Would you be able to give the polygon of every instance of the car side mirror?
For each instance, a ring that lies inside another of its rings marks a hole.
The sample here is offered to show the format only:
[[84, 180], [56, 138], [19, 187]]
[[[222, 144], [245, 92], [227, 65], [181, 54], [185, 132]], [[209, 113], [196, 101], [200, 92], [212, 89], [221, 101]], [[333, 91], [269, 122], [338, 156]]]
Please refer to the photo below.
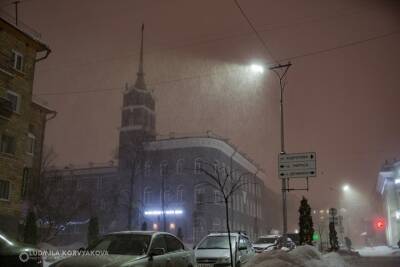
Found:
[[164, 248], [154, 248], [150, 250], [149, 255], [151, 259], [152, 257], [161, 255], [165, 254], [165, 252]]

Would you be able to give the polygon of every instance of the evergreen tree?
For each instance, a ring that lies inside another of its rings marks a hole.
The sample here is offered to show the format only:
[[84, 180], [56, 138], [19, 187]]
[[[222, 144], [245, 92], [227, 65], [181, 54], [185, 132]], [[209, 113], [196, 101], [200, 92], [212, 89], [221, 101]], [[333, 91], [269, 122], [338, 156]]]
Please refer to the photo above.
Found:
[[87, 234], [87, 240], [88, 246], [90, 246], [94, 244], [98, 239], [99, 237], [99, 227], [98, 218], [94, 216], [95, 217], [91, 217], [89, 222]]
[[141, 230], [143, 231], [147, 231], [147, 225], [146, 221], [144, 221], [141, 226]]
[[337, 233], [335, 229], [335, 226], [333, 221], [332, 220], [329, 224], [329, 237], [331, 249], [331, 251], [337, 251], [339, 248], [338, 242]]
[[34, 212], [30, 210], [27, 216], [25, 224], [24, 231], [23, 239], [25, 243], [29, 244], [36, 245], [38, 241], [38, 237], [36, 221], [36, 216]]
[[313, 223], [311, 213], [311, 209], [306, 198], [303, 195], [299, 209], [299, 240], [301, 245], [305, 244], [312, 245], [312, 240], [314, 232], [313, 225]]
[[183, 240], [183, 233], [181, 227], [178, 227], [177, 233], [177, 237], [181, 240]]

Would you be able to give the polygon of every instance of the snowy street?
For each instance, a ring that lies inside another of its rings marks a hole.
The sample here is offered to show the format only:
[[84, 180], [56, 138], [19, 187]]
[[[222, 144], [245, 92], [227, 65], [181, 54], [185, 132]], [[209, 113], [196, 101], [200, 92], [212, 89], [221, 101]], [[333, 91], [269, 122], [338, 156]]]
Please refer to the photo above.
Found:
[[361, 258], [350, 260], [352, 261], [347, 261], [353, 267], [395, 267], [400, 266], [400, 258], [399, 256], [395, 257], [390, 257], [386, 256], [382, 257], [377, 256], [379, 257], [359, 257]]

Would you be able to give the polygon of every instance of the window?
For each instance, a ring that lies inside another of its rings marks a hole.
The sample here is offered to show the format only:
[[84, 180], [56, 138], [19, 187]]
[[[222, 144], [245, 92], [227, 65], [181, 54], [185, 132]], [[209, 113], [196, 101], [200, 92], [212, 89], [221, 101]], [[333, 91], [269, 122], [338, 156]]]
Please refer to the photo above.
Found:
[[0, 180], [0, 199], [5, 200], [9, 200], [10, 194], [10, 182], [6, 180]]
[[34, 135], [32, 133], [28, 133], [28, 142], [27, 153], [31, 155], [33, 155], [35, 150], [35, 139], [36, 139]]
[[176, 169], [176, 173], [179, 175], [183, 174], [183, 159], [179, 159], [177, 160]]
[[183, 185], [179, 185], [177, 188], [177, 201], [183, 201], [183, 195], [184, 189]]
[[162, 161], [160, 165], [160, 176], [164, 177], [165, 176], [167, 175], [168, 171], [168, 165], [167, 161]]
[[2, 134], [0, 138], [1, 138], [0, 143], [0, 152], [10, 154], [15, 154], [16, 145], [15, 138], [11, 136], [3, 134]]
[[204, 200], [204, 190], [205, 192], [204, 188], [202, 188], [198, 186], [195, 190], [195, 203], [198, 204], [202, 203]]
[[144, 197], [143, 197], [145, 205], [146, 204], [151, 203], [152, 199], [152, 191], [151, 187], [146, 187], [144, 190]]
[[171, 252], [183, 250], [184, 248], [182, 244], [179, 240], [174, 237], [170, 235], [166, 235], [167, 251], [168, 253]]
[[14, 112], [18, 113], [20, 110], [20, 95], [10, 90], [9, 89], [6, 93], [6, 97], [12, 104], [12, 108], [13, 112]]
[[167, 251], [167, 247], [164, 235], [157, 235], [154, 239], [151, 245], [152, 250], [154, 248], [159, 248], [164, 249], [165, 253]]
[[146, 161], [144, 167], [144, 176], [150, 176], [151, 168], [151, 163], [150, 161]]
[[201, 172], [201, 159], [199, 158], [198, 157], [195, 161], [194, 175], [195, 174], [200, 174]]
[[31, 171], [31, 169], [25, 167], [23, 170], [23, 176], [21, 188], [21, 197], [24, 198], [26, 196], [28, 188], [28, 184]]
[[172, 197], [171, 193], [169, 189], [168, 189], [164, 191], [164, 200], [165, 202], [169, 202], [172, 201]]
[[19, 71], [23, 71], [24, 58], [22, 54], [21, 53], [16, 51], [12, 51], [13, 55], [13, 68]]

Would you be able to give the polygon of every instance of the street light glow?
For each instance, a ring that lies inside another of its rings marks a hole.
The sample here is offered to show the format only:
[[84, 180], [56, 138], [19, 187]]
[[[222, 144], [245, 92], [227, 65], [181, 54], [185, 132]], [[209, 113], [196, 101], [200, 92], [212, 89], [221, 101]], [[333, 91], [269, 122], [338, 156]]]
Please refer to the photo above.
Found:
[[345, 190], [345, 192], [350, 190], [350, 186], [346, 184], [346, 186], [345, 184], [342, 188], [344, 192]]
[[256, 64], [252, 64], [250, 67], [251, 71], [255, 73], [263, 73], [264, 71], [264, 67], [261, 65]]

